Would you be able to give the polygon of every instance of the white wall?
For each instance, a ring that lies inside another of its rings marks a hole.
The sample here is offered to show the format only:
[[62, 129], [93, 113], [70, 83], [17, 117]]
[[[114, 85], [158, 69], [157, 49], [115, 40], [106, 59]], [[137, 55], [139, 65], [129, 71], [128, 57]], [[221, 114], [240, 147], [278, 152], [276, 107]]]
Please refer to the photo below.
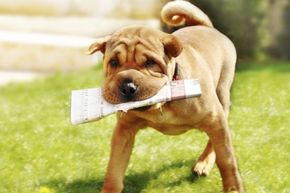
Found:
[[159, 10], [163, 2], [167, 0], [0, 0], [0, 13], [11, 14], [18, 14], [41, 15], [54, 15], [58, 16], [67, 15], [81, 15], [105, 17], [112, 16], [122, 17], [141, 18], [150, 18], [159, 16]]

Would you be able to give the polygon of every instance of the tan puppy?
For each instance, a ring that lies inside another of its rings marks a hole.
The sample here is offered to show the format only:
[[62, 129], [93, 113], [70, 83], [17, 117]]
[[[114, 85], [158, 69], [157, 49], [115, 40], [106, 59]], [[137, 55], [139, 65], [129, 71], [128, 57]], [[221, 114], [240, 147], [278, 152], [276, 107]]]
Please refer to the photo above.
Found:
[[230, 97], [230, 89], [234, 76], [236, 57], [235, 47], [229, 39], [214, 28], [210, 20], [201, 10], [186, 1], [173, 1], [164, 6], [161, 14], [164, 21], [170, 25], [178, 26], [182, 24], [195, 25], [191, 27], [186, 27], [170, 34], [146, 27], [137, 26], [124, 28], [111, 35], [98, 39], [90, 48], [90, 54], [101, 50], [104, 54], [104, 60], [105, 82], [103, 88], [105, 99], [112, 103], [119, 103], [144, 99], [154, 95], [166, 82], [177, 78], [181, 79], [196, 78], [200, 80], [202, 92], [201, 97], [165, 103], [117, 114], [117, 124], [113, 134], [110, 160], [108, 166], [102, 193], [120, 193], [123, 189], [123, 183], [124, 175], [132, 150], [135, 136], [138, 130], [150, 126], [165, 134], [175, 135], [183, 133], [193, 128], [197, 128], [207, 133], [209, 140], [204, 151], [199, 158], [197, 162], [193, 167], [193, 171], [199, 175], [208, 175], [215, 162], [216, 162], [222, 177], [224, 192], [245, 192], [243, 186], [234, 154], [227, 118], [229, 113]]

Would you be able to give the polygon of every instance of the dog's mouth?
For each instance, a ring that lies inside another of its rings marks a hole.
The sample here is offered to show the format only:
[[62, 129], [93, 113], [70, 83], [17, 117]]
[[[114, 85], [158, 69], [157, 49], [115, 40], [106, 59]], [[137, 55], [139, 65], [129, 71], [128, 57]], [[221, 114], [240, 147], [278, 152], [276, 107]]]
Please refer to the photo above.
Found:
[[136, 70], [131, 69], [127, 70], [121, 71], [116, 74], [111, 75], [106, 78], [105, 83], [103, 87], [103, 96], [109, 103], [116, 104], [124, 103], [129, 102], [135, 102], [145, 100], [157, 94], [160, 89], [164, 86], [168, 80], [167, 76], [163, 75], [159, 77], [157, 76], [146, 75], [146, 74]]
[[[116, 84], [112, 84], [111, 83], [112, 87], [103, 87], [103, 96], [109, 103], [116, 104], [124, 103], [129, 102], [136, 102], [140, 101], [145, 100], [157, 94], [161, 87], [162, 87], [162, 83], [158, 86], [151, 86], [151, 84], [139, 84], [131, 82], [126, 82], [121, 84], [117, 86]], [[147, 106], [143, 108], [140, 108], [140, 110], [149, 108]]]

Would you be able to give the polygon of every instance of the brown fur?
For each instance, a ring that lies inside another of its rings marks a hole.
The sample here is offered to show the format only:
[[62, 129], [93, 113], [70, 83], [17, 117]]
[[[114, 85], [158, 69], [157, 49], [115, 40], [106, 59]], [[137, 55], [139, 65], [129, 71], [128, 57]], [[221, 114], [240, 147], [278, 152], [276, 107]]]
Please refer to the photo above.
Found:
[[[177, 25], [184, 23], [198, 25], [183, 28], [170, 35], [151, 28], [139, 26], [127, 27], [117, 31], [113, 35], [98, 39], [90, 48], [90, 54], [99, 50], [104, 52], [104, 69], [105, 73], [104, 96], [110, 103], [118, 103], [125, 102], [118, 93], [122, 80], [131, 79], [138, 87], [138, 93], [133, 100], [141, 100], [154, 95], [167, 81], [172, 80], [176, 64], [178, 65], [178, 74], [181, 79], [196, 78], [200, 80], [202, 92], [201, 97], [169, 102], [152, 106], [141, 110], [139, 109], [117, 114], [117, 124], [113, 134], [110, 160], [108, 166], [102, 193], [120, 193], [123, 189], [124, 174], [131, 154], [136, 133], [141, 129], [149, 126], [165, 134], [174, 135], [183, 133], [193, 128], [197, 128], [207, 133], [209, 140], [205, 149], [193, 167], [193, 171], [199, 175], [208, 175], [215, 162], [216, 162], [222, 177], [224, 192], [235, 191], [241, 193], [245, 193], [234, 154], [227, 119], [229, 113], [230, 97], [230, 89], [234, 76], [236, 54], [234, 46], [229, 39], [214, 28], [206, 15], [196, 7], [184, 1], [177, 1], [166, 4], [162, 11], [162, 17], [168, 24]], [[156, 63], [149, 67], [144, 65], [148, 59], [153, 59]], [[112, 59], [118, 60], [118, 65], [112, 66]]]

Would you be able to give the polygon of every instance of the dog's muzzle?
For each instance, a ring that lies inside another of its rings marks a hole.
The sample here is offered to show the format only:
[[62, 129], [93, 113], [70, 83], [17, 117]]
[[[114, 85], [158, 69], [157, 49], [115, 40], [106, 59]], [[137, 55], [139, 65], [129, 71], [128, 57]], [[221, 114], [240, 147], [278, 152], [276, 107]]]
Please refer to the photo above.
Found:
[[129, 80], [127, 80], [123, 82], [119, 87], [119, 93], [122, 99], [127, 102], [130, 101], [134, 101], [135, 98], [139, 90], [138, 86], [133, 83], [133, 81]]

